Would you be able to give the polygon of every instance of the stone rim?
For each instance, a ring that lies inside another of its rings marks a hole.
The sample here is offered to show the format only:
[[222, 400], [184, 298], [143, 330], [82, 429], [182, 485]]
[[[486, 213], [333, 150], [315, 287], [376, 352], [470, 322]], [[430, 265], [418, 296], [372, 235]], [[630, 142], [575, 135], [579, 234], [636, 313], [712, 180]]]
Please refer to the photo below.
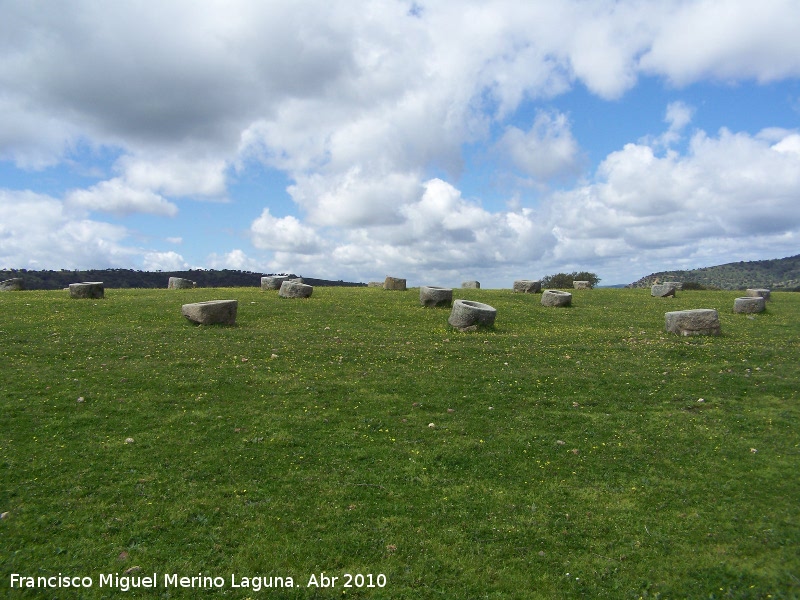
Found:
[[545, 290], [542, 292], [541, 305], [549, 307], [564, 307], [571, 306], [572, 298], [572, 293], [559, 290]]
[[454, 301], [451, 313], [447, 323], [460, 330], [470, 330], [474, 328], [485, 327], [491, 328], [494, 324], [496, 318], [497, 310], [490, 305], [475, 301], [459, 299]]

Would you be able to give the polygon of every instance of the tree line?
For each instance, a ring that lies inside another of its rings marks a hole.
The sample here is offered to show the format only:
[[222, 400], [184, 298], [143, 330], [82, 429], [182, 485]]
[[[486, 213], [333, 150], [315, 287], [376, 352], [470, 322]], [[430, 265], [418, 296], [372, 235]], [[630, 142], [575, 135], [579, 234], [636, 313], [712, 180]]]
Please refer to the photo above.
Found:
[[[166, 288], [170, 277], [179, 277], [195, 281], [198, 287], [259, 287], [261, 277], [274, 274], [234, 270], [214, 270], [194, 269], [179, 271], [144, 271], [128, 269], [60, 270], [40, 270], [13, 269], [0, 271], [0, 280], [15, 278], [22, 278], [26, 290], [47, 290], [62, 289], [73, 283], [89, 281], [102, 281], [105, 288]], [[303, 278], [307, 284], [319, 286], [362, 286], [366, 284], [340, 281], [334, 281], [312, 278]], [[293, 274], [287, 274], [293, 278], [298, 276]]]

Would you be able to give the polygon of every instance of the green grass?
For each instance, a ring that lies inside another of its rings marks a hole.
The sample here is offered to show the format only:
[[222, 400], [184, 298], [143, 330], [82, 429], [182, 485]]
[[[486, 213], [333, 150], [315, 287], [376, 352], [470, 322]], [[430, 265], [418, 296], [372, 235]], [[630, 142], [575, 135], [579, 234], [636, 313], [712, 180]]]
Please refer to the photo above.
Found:
[[[509, 290], [455, 290], [455, 296], [486, 302], [499, 310], [495, 330], [462, 334], [447, 327], [448, 310], [419, 307], [417, 291], [389, 292], [372, 288], [317, 288], [309, 300], [283, 300], [275, 292], [241, 289], [107, 290], [104, 300], [71, 300], [65, 292], [0, 293], [0, 513], [0, 597], [115, 598], [122, 592], [97, 585], [101, 573], [158, 574], [158, 588], [127, 592], [128, 597], [196, 598], [198, 591], [163, 586], [163, 574], [222, 576], [226, 585], [207, 594], [235, 598], [796, 598], [800, 596], [800, 294], [775, 293], [766, 312], [750, 317], [731, 312], [736, 292], [682, 292], [674, 299], [653, 299], [647, 290], [594, 290], [575, 293], [572, 309], [544, 309], [536, 296], [512, 294]], [[664, 311], [717, 307], [723, 327], [721, 337], [680, 338], [664, 332]], [[182, 303], [223, 298], [239, 299], [237, 326], [194, 327], [179, 315]], [[95, 585], [89, 590], [10, 590], [10, 574], [92, 576]], [[230, 587], [230, 577], [289, 576], [299, 588], [259, 591]], [[383, 588], [344, 588], [344, 573], [385, 574]], [[332, 589], [305, 588], [311, 574], [340, 577]]]

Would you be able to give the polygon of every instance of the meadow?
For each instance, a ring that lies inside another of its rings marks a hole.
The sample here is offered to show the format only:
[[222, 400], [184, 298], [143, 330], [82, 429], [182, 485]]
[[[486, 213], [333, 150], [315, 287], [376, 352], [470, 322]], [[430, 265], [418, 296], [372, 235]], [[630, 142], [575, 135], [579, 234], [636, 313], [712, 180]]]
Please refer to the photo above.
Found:
[[[417, 291], [318, 287], [308, 300], [287, 300], [255, 288], [172, 290], [107, 289], [102, 300], [74, 300], [61, 290], [0, 293], [0, 596], [11, 598], [462, 598], [727, 598], [800, 598], [800, 293], [774, 293], [766, 312], [749, 316], [732, 312], [735, 291], [686, 291], [673, 298], [652, 298], [647, 289], [574, 291], [571, 309], [542, 308], [539, 295], [514, 294], [509, 290], [454, 290], [454, 296], [487, 303], [499, 310], [494, 330], [461, 333], [447, 326], [448, 309], [421, 308]], [[664, 332], [665, 311], [715, 307], [720, 313], [723, 336], [684, 338]], [[182, 303], [228, 298], [239, 300], [237, 326], [194, 326], [180, 315]], [[91, 578], [92, 587], [33, 589], [12, 585], [12, 575], [72, 583], [72, 577]], [[181, 587], [178, 577], [199, 578], [196, 587]]]

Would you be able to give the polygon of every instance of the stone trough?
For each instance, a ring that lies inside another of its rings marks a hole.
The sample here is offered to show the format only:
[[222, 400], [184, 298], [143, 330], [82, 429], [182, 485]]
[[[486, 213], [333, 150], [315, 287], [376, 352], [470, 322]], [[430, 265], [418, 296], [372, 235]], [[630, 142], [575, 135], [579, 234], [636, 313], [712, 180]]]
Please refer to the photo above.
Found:
[[389, 290], [404, 291], [407, 289], [406, 283], [406, 279], [392, 277], [386, 276], [383, 286], [385, 290]]
[[557, 307], [566, 307], [571, 306], [572, 297], [572, 293], [556, 290], [545, 290], [542, 295], [541, 302], [542, 306]]
[[541, 291], [541, 281], [535, 280], [515, 280], [513, 284], [513, 289], [514, 293], [536, 293]]
[[747, 289], [745, 294], [749, 297], [762, 297], [765, 301], [769, 301], [771, 294], [771, 290], [762, 288], [755, 289]]
[[573, 288], [577, 290], [587, 290], [592, 288], [591, 283], [588, 281], [573, 281]]
[[22, 278], [12, 278], [0, 282], [0, 291], [20, 291], [24, 290], [24, 282]]
[[313, 292], [313, 286], [299, 282], [286, 280], [280, 285], [279, 296], [283, 298], [307, 298], [311, 296]]
[[177, 277], [169, 277], [168, 284], [168, 289], [190, 289], [196, 287], [196, 282], [188, 279]]
[[283, 282], [288, 280], [288, 276], [265, 276], [261, 278], [261, 290], [279, 290]]
[[235, 325], [238, 306], [238, 300], [214, 300], [195, 303], [183, 304], [181, 311], [183, 316], [193, 323], [204, 325], [214, 324]]
[[482, 327], [492, 327], [495, 321], [497, 312], [495, 308], [483, 303], [460, 299], [454, 301], [448, 323], [453, 327], [463, 331], [477, 330]]
[[721, 328], [717, 310], [711, 309], [694, 309], [692, 310], [674, 311], [665, 313], [665, 323], [666, 331], [672, 333], [684, 336], [703, 335], [721, 335]]
[[420, 303], [426, 307], [451, 307], [453, 300], [453, 290], [449, 288], [434, 286], [420, 286]]
[[104, 286], [103, 282], [82, 282], [69, 284], [69, 290], [71, 298], [86, 299], [99, 299], [104, 298]]
[[764, 297], [759, 296], [753, 297], [749, 296], [745, 297], [736, 298], [734, 302], [734, 313], [750, 314], [751, 313], [759, 313], [764, 311], [766, 307], [766, 301]]
[[662, 284], [655, 284], [651, 286], [651, 296], [656, 297], [675, 297], [677, 288], [673, 283], [664, 283]]

